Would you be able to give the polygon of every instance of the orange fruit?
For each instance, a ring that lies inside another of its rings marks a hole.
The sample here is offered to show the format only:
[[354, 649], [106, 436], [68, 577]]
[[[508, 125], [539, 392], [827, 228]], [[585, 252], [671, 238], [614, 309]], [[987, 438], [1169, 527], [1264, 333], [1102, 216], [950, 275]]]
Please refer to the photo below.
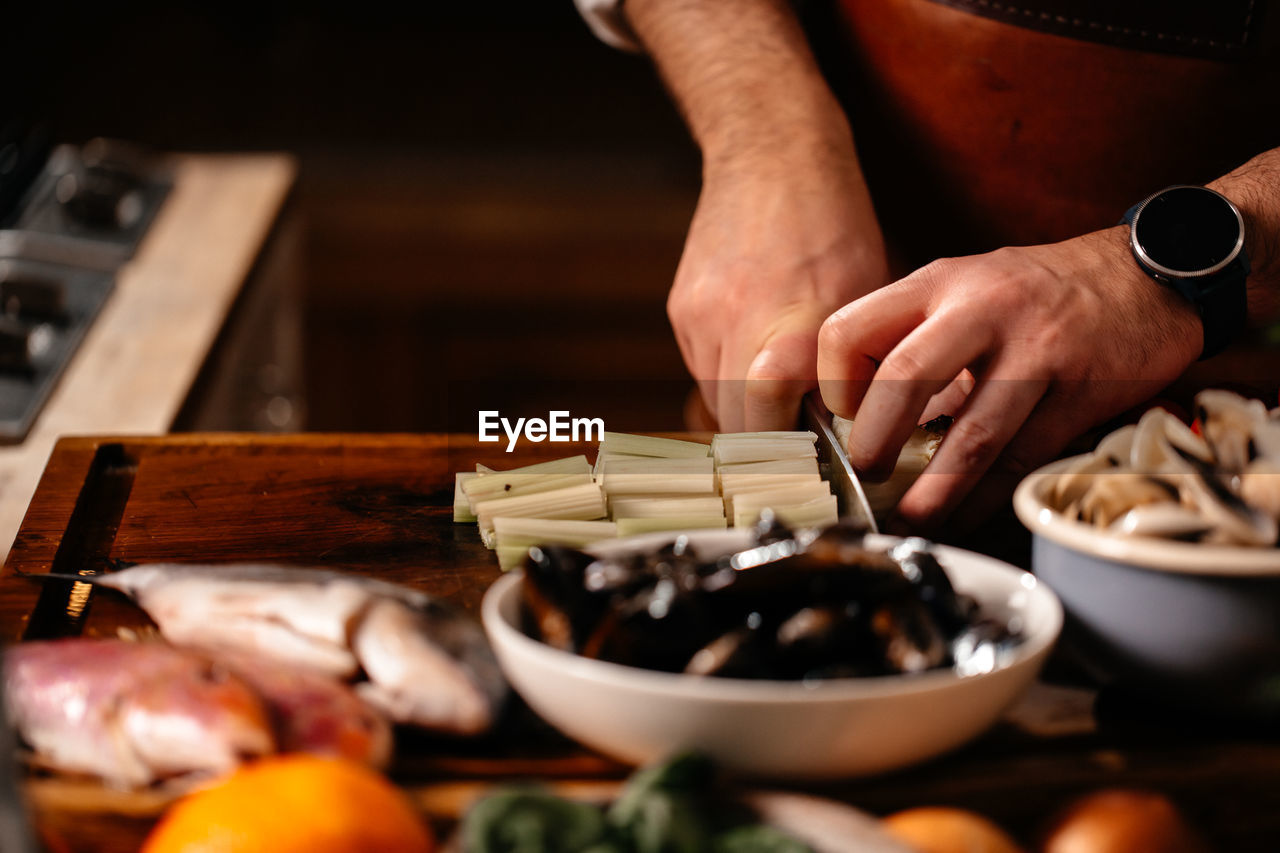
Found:
[[289, 755], [264, 759], [244, 766], [216, 783], [182, 798], [167, 812], [146, 840], [142, 853], [350, 853], [429, 853], [435, 848], [432, 836], [401, 792], [377, 772], [348, 760], [302, 755]]
[[884, 818], [882, 824], [889, 834], [920, 853], [1021, 853], [1021, 848], [995, 824], [980, 815], [962, 809], [946, 807], [923, 807], [902, 811]]

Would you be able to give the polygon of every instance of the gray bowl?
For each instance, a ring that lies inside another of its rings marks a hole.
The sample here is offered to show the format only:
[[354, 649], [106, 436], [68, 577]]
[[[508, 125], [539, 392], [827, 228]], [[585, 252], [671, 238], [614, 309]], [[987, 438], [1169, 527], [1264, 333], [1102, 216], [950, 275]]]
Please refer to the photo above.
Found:
[[1032, 571], [1057, 593], [1068, 615], [1063, 641], [1100, 682], [1155, 693], [1205, 708], [1269, 712], [1280, 710], [1280, 548], [1213, 546], [1115, 534], [1070, 519], [1048, 507], [1045, 498], [1054, 481], [1074, 460], [1053, 463], [1029, 475], [1019, 486], [1014, 497], [1015, 513], [1033, 534]]

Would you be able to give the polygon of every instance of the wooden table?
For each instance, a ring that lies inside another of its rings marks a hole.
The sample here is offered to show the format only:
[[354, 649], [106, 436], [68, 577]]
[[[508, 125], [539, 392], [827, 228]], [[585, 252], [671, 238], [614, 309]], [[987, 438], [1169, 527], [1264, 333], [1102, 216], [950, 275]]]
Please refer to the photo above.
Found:
[[[502, 468], [594, 449], [569, 445], [525, 445], [512, 455], [470, 436], [346, 435], [189, 435], [150, 438], [69, 438], [58, 442], [0, 578], [0, 637], [7, 641], [68, 633], [113, 635], [117, 627], [145, 624], [145, 618], [129, 604], [100, 593], [68, 602], [65, 586], [40, 586], [14, 574], [111, 568], [112, 561], [259, 559], [322, 565], [384, 577], [444, 596], [475, 612], [486, 586], [499, 575], [494, 557], [480, 543], [474, 526], [451, 522], [453, 473], [483, 463]], [[952, 804], [980, 810], [1029, 842], [1037, 825], [1076, 794], [1110, 785], [1154, 788], [1170, 796], [1226, 850], [1273, 850], [1280, 824], [1280, 749], [1273, 732], [1178, 717], [1167, 709], [1120, 706], [1095, 716], [1087, 693], [1041, 689], [989, 735], [953, 754], [920, 767], [877, 778], [811, 788], [878, 813], [921, 804]], [[403, 743], [393, 771], [428, 815], [446, 817], [487, 782], [504, 778], [616, 779], [625, 769], [570, 743], [522, 710], [490, 739], [468, 744], [413, 740]], [[99, 792], [40, 783], [28, 785], [43, 824], [71, 840], [73, 849], [131, 850], [163, 804], [157, 798], [106, 796]], [[1030, 726], [1015, 721], [1042, 718]]]
[[170, 431], [270, 235], [295, 178], [296, 164], [287, 154], [193, 155], [174, 159], [174, 187], [134, 258], [119, 271], [115, 291], [83, 342], [25, 441], [0, 448], [0, 560], [7, 553], [55, 441], [62, 435], [91, 433], [150, 434]]

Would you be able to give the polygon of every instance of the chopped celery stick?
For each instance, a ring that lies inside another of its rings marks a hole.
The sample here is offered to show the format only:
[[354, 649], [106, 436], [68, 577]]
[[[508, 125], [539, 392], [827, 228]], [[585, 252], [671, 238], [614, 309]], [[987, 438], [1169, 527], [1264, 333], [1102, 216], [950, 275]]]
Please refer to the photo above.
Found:
[[508, 484], [526, 482], [552, 476], [591, 475], [591, 466], [584, 454], [578, 456], [538, 463], [505, 471], [492, 471], [470, 481], [465, 490], [469, 496], [485, 493], [494, 493], [505, 490]]
[[589, 521], [512, 517], [499, 517], [494, 519], [494, 526], [498, 539], [498, 547], [515, 546], [527, 547], [540, 544], [550, 544], [580, 547], [604, 539], [613, 538], [618, 535], [616, 525], [608, 521]]
[[479, 531], [482, 543], [490, 550], [495, 550], [497, 543], [497, 538], [495, 530], [479, 527]]
[[592, 483], [552, 491], [487, 500], [477, 503], [474, 510], [481, 528], [493, 529], [493, 518], [501, 516], [572, 519], [585, 520], [601, 518], [606, 514], [604, 495], [599, 486]]
[[808, 502], [831, 494], [830, 485], [827, 481], [820, 480], [779, 488], [740, 492], [725, 499], [726, 514], [731, 517], [741, 510], [756, 511], [767, 506], [780, 505], [791, 505]]
[[701, 443], [675, 439], [611, 432], [605, 431], [598, 450], [602, 453], [622, 453], [640, 456], [671, 458], [706, 457], [710, 455], [711, 449], [709, 445]]
[[812, 440], [776, 439], [751, 439], [715, 445], [714, 457], [719, 465], [800, 457], [816, 457], [817, 451]]
[[508, 571], [522, 567], [530, 547], [526, 545], [518, 545], [512, 546], [500, 545], [495, 549], [500, 569], [504, 571]]
[[659, 492], [705, 495], [716, 491], [716, 475], [712, 472], [683, 474], [627, 472], [619, 472], [607, 471], [604, 476], [604, 488], [610, 498], [622, 495], [635, 495]]
[[817, 441], [817, 435], [811, 431], [801, 430], [797, 431], [772, 431], [717, 433], [713, 436], [712, 445], [713, 449], [718, 444], [727, 444], [742, 441], [750, 441], [763, 439], [784, 441], [789, 440], [803, 441], [813, 443]]
[[709, 474], [715, 470], [714, 460], [709, 457], [685, 458], [632, 457], [628, 458], [612, 457], [607, 459], [601, 473], [606, 476], [616, 473]]
[[599, 476], [603, 471], [606, 464], [609, 460], [616, 459], [634, 460], [637, 459], [651, 459], [654, 457], [647, 457], [631, 454], [601, 451], [598, 454], [592, 470], [594, 475]]
[[641, 518], [653, 518], [710, 515], [724, 512], [722, 500], [717, 496], [704, 496], [702, 497], [672, 498], [626, 497], [613, 498], [609, 501], [610, 511], [614, 517]]
[[475, 479], [463, 485], [472, 509], [480, 502], [497, 498], [518, 496], [558, 490], [570, 487], [593, 483], [593, 479], [589, 473], [564, 475], [523, 475], [483, 477], [479, 479], [492, 479], [498, 486], [506, 488], [490, 489], [482, 489]]
[[720, 492], [726, 498], [731, 498], [740, 493], [798, 486], [808, 482], [819, 482], [821, 477], [815, 472], [811, 474], [780, 474], [776, 475], [754, 474], [724, 475], [720, 477]]
[[620, 518], [616, 519], [619, 536], [627, 536], [655, 531], [716, 528], [726, 528], [726, 518], [722, 515], [707, 515], [703, 516], [668, 517], [664, 518]]
[[455, 476], [455, 488], [453, 510], [453, 522], [474, 522], [476, 519], [470, 508], [470, 504], [462, 488], [463, 482], [480, 475], [470, 472], [457, 472]]
[[[833, 494], [800, 504], [769, 506], [777, 519], [785, 524], [795, 527], [808, 527], [825, 526], [836, 523], [838, 516], [837, 499]], [[760, 514], [760, 508], [750, 510], [739, 509], [735, 514], [734, 523], [735, 527], [746, 527], [756, 523]]]
[[726, 474], [800, 474], [819, 473], [818, 465], [816, 457], [796, 457], [752, 462], [748, 462], [732, 464], [722, 464], [717, 468], [722, 476]]
[[476, 463], [475, 468], [477, 474], [489, 474], [496, 473], [496, 469], [484, 465], [480, 463]]

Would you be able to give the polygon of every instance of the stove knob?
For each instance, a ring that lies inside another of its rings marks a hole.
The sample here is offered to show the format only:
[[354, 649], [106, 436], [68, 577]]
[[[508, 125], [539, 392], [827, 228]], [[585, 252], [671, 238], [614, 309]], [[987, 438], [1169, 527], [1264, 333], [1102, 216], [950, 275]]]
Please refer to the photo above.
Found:
[[110, 166], [94, 165], [77, 167], [61, 176], [55, 186], [55, 197], [68, 217], [80, 225], [100, 230], [125, 230], [136, 224], [143, 211], [142, 199], [138, 191], [138, 181], [128, 173]]
[[14, 373], [28, 375], [34, 372], [35, 361], [48, 346], [50, 337], [49, 326], [28, 326], [9, 317], [0, 316], [0, 373]]
[[60, 324], [64, 324], [69, 320], [65, 288], [60, 280], [10, 270], [7, 264], [0, 262], [0, 312], [14, 318], [22, 318]]

